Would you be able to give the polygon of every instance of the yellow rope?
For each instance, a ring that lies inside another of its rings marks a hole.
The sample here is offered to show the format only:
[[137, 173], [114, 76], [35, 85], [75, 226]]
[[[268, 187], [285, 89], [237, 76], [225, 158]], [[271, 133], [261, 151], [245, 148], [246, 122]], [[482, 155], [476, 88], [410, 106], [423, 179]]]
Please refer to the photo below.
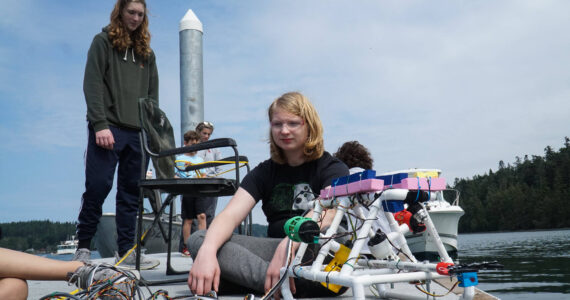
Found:
[[[218, 177], [220, 175], [227, 173], [236, 169], [237, 168], [233, 168], [229, 169], [225, 171], [219, 173], [213, 174], [215, 175], [209, 176], [205, 175], [204, 177], [208, 178], [208, 177], [212, 178], [210, 177]], [[246, 161], [244, 164], [239, 166], [239, 168], [240, 168], [244, 167], [247, 163]]]
[[[123, 262], [126, 258], [127, 257], [137, 248], [137, 244], [139, 243], [135, 243], [133, 247], [125, 253], [121, 259], [116, 263], [115, 264], [114, 266], [117, 266]], [[152, 226], [151, 226], [144, 232], [141, 238], [141, 241], [144, 240], [144, 239], [147, 234], [152, 228]]]
[[[235, 163], [235, 161], [207, 161], [205, 162], [192, 164], [194, 165], [198, 165], [210, 163], [221, 163], [228, 164], [232, 163], [231, 164]], [[247, 161], [238, 161], [238, 163], [248, 164], [247, 163], [249, 162]]]
[[[218, 163], [229, 164], [233, 164], [236, 162], [234, 161], [204, 161], [206, 162], [196, 163], [190, 163], [190, 165], [197, 166], [210, 163]], [[238, 163], [242, 164], [246, 164], [249, 162], [247, 161], [238, 161]], [[181, 160], [176, 160], [179, 161]]]
[[[215, 174], [211, 176], [208, 176], [200, 172], [199, 169], [195, 170], [196, 173], [199, 178], [217, 177], [220, 175], [227, 173], [236, 169], [237, 168], [231, 168], [231, 169]], [[234, 161], [209, 161], [205, 162], [197, 163], [192, 163], [188, 162], [190, 166], [197, 166], [210, 163], [234, 164], [236, 162]], [[243, 165], [238, 166], [241, 168], [247, 164], [248, 164], [248, 161], [238, 161], [238, 163]], [[180, 160], [175, 160], [175, 163], [179, 161], [182, 161]]]

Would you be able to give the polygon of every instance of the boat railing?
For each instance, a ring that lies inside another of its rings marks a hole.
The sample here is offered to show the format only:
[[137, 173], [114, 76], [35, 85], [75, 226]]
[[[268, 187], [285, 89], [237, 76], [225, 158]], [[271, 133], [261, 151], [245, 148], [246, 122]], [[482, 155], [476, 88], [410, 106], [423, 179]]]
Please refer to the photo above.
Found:
[[[455, 189], [446, 189], [445, 192], [453, 192], [454, 194], [454, 199], [451, 203], [452, 206], [459, 206], [459, 203], [460, 191]], [[443, 192], [442, 194], [443, 200], [446, 201], [447, 201], [444, 196], [443, 198]]]
[[453, 206], [459, 206], [460, 191], [455, 189], [450, 189], [453, 191], [455, 191], [455, 198], [453, 202], [452, 203]]

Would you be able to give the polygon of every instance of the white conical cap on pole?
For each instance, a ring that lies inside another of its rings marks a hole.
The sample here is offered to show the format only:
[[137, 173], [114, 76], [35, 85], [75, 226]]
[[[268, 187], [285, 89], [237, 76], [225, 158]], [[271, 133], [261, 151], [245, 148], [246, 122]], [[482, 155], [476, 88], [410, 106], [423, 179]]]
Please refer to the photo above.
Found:
[[201, 22], [194, 13], [190, 8], [182, 19], [179, 24], [179, 31], [188, 30], [197, 30], [201, 32], [203, 32], [203, 26]]

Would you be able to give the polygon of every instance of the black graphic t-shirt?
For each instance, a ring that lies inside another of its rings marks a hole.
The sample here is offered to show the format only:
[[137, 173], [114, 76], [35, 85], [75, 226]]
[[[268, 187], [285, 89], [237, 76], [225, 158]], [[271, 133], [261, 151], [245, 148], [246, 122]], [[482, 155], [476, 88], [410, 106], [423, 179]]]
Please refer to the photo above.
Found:
[[269, 237], [281, 238], [285, 236], [283, 226], [288, 219], [302, 214], [306, 208], [302, 203], [317, 197], [321, 189], [330, 185], [333, 179], [348, 175], [349, 171], [346, 165], [339, 160], [331, 156], [328, 152], [324, 152], [323, 156], [316, 160], [294, 167], [284, 164], [277, 164], [270, 159], [261, 163], [245, 176], [240, 185], [257, 201], [262, 200], [262, 209], [269, 223], [268, 232]]

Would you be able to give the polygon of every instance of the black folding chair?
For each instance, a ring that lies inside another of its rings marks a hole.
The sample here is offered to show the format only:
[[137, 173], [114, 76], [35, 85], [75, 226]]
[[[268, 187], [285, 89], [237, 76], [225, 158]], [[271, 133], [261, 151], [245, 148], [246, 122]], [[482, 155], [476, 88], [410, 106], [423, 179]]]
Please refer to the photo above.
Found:
[[[210, 197], [229, 196], [233, 195], [239, 186], [240, 176], [240, 163], [246, 165], [249, 172], [248, 158], [244, 156], [239, 156], [235, 140], [228, 138], [215, 139], [185, 147], [175, 148], [173, 129], [165, 114], [158, 106], [157, 102], [151, 99], [141, 98], [139, 102], [139, 112], [141, 124], [141, 143], [143, 163], [147, 161], [150, 155], [156, 172], [156, 179], [146, 179], [146, 167], [144, 163], [141, 167], [141, 179], [139, 183], [140, 192], [137, 235], [136, 262], [136, 268], [140, 271], [140, 251], [146, 237], [142, 237], [142, 227], [143, 205], [145, 194], [159, 195], [163, 193], [168, 194], [159, 207], [156, 202], [152, 207], [155, 216], [152, 229], [157, 223], [168, 245], [166, 275], [186, 274], [189, 270], [177, 271], [171, 265], [171, 244], [174, 204], [173, 200], [179, 195], [190, 195], [196, 197]], [[231, 179], [219, 177], [211, 178], [174, 178], [175, 155], [207, 149], [229, 147], [233, 149], [234, 155], [217, 162], [208, 162], [197, 165], [190, 166], [184, 171], [189, 171], [208, 167], [231, 164], [235, 164], [235, 179]], [[160, 223], [160, 217], [165, 211], [170, 206], [168, 232], [166, 237]], [[240, 233], [251, 234], [251, 213], [239, 228]], [[160, 281], [161, 284], [175, 281]]]

